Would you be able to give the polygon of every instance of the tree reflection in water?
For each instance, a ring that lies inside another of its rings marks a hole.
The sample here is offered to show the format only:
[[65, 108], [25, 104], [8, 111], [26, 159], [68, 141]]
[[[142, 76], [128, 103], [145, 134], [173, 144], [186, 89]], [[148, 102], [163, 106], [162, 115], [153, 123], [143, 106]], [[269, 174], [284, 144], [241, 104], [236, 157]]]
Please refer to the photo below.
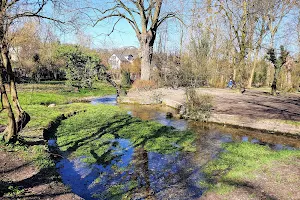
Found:
[[[135, 117], [139, 114], [147, 113], [146, 118], [179, 128], [188, 129], [193, 131], [180, 131], [171, 127], [167, 127], [152, 121], [144, 121], [125, 115], [113, 116], [102, 122], [100, 117], [92, 123], [84, 123], [84, 127], [79, 124], [70, 131], [67, 126], [57, 131], [59, 148], [65, 148], [67, 153], [71, 153], [70, 159], [62, 159], [58, 165], [64, 183], [70, 185], [73, 192], [86, 199], [175, 199], [197, 199], [202, 195], [203, 189], [198, 185], [204, 178], [200, 168], [214, 158], [222, 149], [221, 145], [225, 142], [241, 141], [246, 139], [251, 142], [257, 142], [269, 144], [284, 144], [299, 147], [299, 141], [289, 140], [280, 137], [235, 129], [231, 129], [198, 123], [189, 123], [185, 121], [172, 119], [165, 119], [164, 113], [142, 109], [141, 112], [132, 112]], [[88, 135], [82, 134], [78, 137], [82, 131], [86, 132], [90, 130]], [[78, 121], [71, 118], [67, 120]], [[85, 120], [91, 121], [91, 117]], [[64, 136], [71, 134], [68, 138]]]
[[156, 152], [148, 152], [144, 147], [140, 146], [135, 148], [133, 148], [133, 152], [130, 150], [126, 152], [131, 154], [131, 156], [123, 154], [122, 157], [131, 157], [132, 159], [129, 163], [121, 159], [119, 161], [113, 160], [111, 165], [106, 167], [106, 172], [102, 171], [99, 171], [100, 176], [96, 179], [100, 181], [93, 184], [93, 188], [98, 188], [98, 190], [94, 192], [94, 197], [101, 199], [171, 199], [191, 199], [194, 197], [198, 197], [202, 194], [202, 190], [198, 185], [200, 180], [193, 181], [194, 177], [199, 175], [199, 168], [191, 163], [194, 153], [182, 152], [175, 152], [167, 154], [163, 154]]
[[[111, 153], [114, 154], [114, 159], [111, 160], [111, 165], [108, 165], [104, 168], [98, 166], [99, 172], [99, 176], [94, 183], [92, 187], [95, 188], [93, 196], [100, 199], [178, 199], [189, 199], [193, 197], [198, 197], [202, 194], [202, 190], [198, 187], [199, 180], [194, 181], [190, 178], [198, 176], [199, 170], [198, 166], [193, 165], [191, 161], [193, 157], [194, 152], [184, 152], [180, 146], [173, 144], [173, 149], [168, 142], [158, 148], [154, 149], [150, 149], [151, 143], [145, 142], [141, 142], [146, 145], [136, 145], [132, 144], [127, 140], [122, 139], [118, 141], [121, 143], [115, 147]], [[184, 134], [182, 134], [180, 139], [184, 139]], [[187, 139], [191, 136], [187, 135]], [[148, 152], [146, 146], [150, 150]]]

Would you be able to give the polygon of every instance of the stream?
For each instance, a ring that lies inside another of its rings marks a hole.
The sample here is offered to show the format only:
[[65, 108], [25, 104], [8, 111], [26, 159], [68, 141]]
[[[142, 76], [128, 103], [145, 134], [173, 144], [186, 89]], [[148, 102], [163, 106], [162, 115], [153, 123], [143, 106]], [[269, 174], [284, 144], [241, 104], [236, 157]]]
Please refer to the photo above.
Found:
[[[192, 152], [179, 151], [170, 153], [161, 153], [148, 151], [140, 147], [134, 147], [128, 139], [119, 138], [112, 142], [119, 144], [110, 150], [116, 158], [109, 163], [88, 165], [82, 161], [83, 157], [71, 158], [63, 158], [57, 162], [56, 166], [62, 178], [64, 184], [70, 186], [72, 192], [85, 199], [170, 199], [174, 200], [197, 199], [202, 195], [205, 190], [200, 184], [205, 178], [201, 170], [206, 163], [217, 157], [219, 153], [223, 151], [222, 147], [222, 143], [246, 141], [262, 145], [268, 146], [275, 151], [285, 149], [292, 150], [300, 148], [300, 144], [299, 140], [282, 136], [268, 134], [257, 131], [250, 131], [245, 129], [231, 128], [226, 126], [195, 122], [180, 119], [170, 118], [166, 118], [166, 112], [175, 112], [172, 108], [157, 106], [123, 105], [117, 105], [116, 100], [116, 96], [112, 95], [95, 99], [90, 103], [95, 104], [108, 104], [118, 106], [127, 111], [128, 114], [146, 120], [150, 120], [158, 122], [166, 126], [171, 126], [179, 130], [190, 130], [196, 134], [195, 146], [196, 151]], [[49, 139], [49, 146], [55, 145], [55, 141]]]

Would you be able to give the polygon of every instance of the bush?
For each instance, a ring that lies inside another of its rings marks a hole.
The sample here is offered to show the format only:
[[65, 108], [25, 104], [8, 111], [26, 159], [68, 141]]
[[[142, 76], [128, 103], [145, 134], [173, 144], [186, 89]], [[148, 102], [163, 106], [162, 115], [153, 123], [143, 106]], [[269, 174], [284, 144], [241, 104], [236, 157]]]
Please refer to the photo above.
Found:
[[188, 118], [202, 121], [206, 121], [210, 116], [211, 111], [212, 107], [212, 96], [206, 95], [200, 95], [196, 93], [195, 89], [187, 89], [186, 94], [187, 98], [186, 109], [185, 118]]
[[98, 72], [99, 64], [101, 60], [100, 59], [96, 52], [91, 51], [75, 45], [61, 45], [57, 50], [56, 55], [57, 59], [62, 59], [65, 61], [66, 69], [65, 69], [67, 81], [66, 83], [72, 86], [80, 88], [92, 88], [92, 83], [96, 80]]
[[149, 80], [151, 81], [141, 80], [137, 80], [133, 82], [132, 88], [133, 90], [142, 91], [146, 91], [154, 89], [157, 89], [158, 88], [157, 84], [153, 81]]
[[121, 85], [124, 87], [130, 87], [131, 83], [130, 73], [128, 71], [122, 70], [121, 73], [121, 77], [122, 75], [121, 80]]

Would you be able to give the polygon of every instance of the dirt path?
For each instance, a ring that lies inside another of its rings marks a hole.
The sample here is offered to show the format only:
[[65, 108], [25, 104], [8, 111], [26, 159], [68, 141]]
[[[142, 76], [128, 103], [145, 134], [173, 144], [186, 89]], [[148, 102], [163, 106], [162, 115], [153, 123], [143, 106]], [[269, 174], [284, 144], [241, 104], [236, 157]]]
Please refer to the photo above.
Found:
[[[69, 188], [66, 187], [59, 179], [55, 168], [48, 168], [40, 170], [31, 162], [27, 161], [23, 158], [16, 152], [4, 151], [0, 150], [1, 165], [0, 166], [0, 194], [1, 199], [46, 199], [69, 200], [73, 199], [77, 200], [82, 199], [70, 192]], [[1, 197], [4, 193], [11, 193], [11, 195], [7, 194], [3, 197]]]
[[283, 120], [289, 120], [300, 121], [300, 95], [292, 94], [287, 95], [283, 96], [272, 96], [259, 91], [251, 90], [247, 91], [243, 94], [229, 90], [221, 89], [214, 89], [210, 91], [209, 89], [198, 89], [197, 91], [201, 93], [205, 93], [213, 95], [215, 103], [214, 106], [214, 113], [228, 114], [233, 115], [239, 115], [248, 117], [253, 118], [278, 119]]
[[[214, 96], [212, 115], [209, 121], [218, 123], [235, 125], [245, 127], [264, 130], [294, 134], [300, 134], [300, 94], [288, 94], [277, 96], [272, 96], [262, 91], [256, 90], [248, 90], [243, 94], [237, 91], [228, 89], [202, 88], [198, 88], [197, 91], [200, 94], [206, 94]], [[121, 100], [121, 102], [128, 103], [151, 104], [159, 102], [175, 108], [186, 102], [186, 98], [184, 89], [173, 89], [162, 88], [151, 91], [143, 92], [129, 92], [127, 96]]]

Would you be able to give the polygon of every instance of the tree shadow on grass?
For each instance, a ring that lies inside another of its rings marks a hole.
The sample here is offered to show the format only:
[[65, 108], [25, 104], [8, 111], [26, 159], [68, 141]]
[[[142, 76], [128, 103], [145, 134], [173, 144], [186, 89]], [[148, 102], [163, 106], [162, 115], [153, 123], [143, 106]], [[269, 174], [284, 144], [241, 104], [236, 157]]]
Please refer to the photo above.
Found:
[[[100, 173], [99, 180], [116, 181], [125, 187], [129, 184], [126, 176], [132, 177], [132, 167], [136, 165], [135, 161], [132, 164], [132, 153], [141, 148], [145, 149], [146, 156], [148, 151], [163, 154], [171, 154], [185, 149], [187, 145], [192, 146], [195, 138], [194, 133], [186, 131], [179, 131], [172, 127], [167, 127], [160, 124], [149, 121], [144, 121], [134, 118], [129, 115], [117, 115], [107, 119], [103, 122], [94, 121], [98, 124], [89, 124], [85, 125], [88, 121], [83, 114], [83, 118], [77, 117], [84, 121], [72, 128], [68, 128], [72, 123], [76, 123], [75, 119], [62, 124], [67, 129], [62, 128], [58, 130], [57, 136], [60, 137], [61, 143], [60, 148], [66, 150], [62, 153], [66, 155], [72, 154], [72, 158], [76, 157], [80, 159], [80, 162], [84, 162], [92, 167], [94, 165], [98, 166], [92, 170], [97, 170], [102, 169], [91, 177], [92, 173], [82, 180], [86, 184], [92, 184], [94, 180], [98, 179]], [[124, 194], [125, 191], [122, 190], [109, 196]], [[116, 186], [110, 187], [106, 184], [100, 187], [105, 187], [109, 191]], [[135, 189], [130, 187], [126, 192], [129, 192]], [[74, 170], [74, 176], [79, 175]], [[131, 178], [133, 182], [139, 179]], [[162, 190], [167, 189], [167, 187], [162, 187]], [[148, 168], [148, 164], [144, 166]], [[164, 178], [160, 176], [156, 178]], [[89, 178], [93, 178], [92, 182]], [[104, 170], [102, 175], [101, 170]], [[83, 135], [85, 131], [87, 134]], [[145, 156], [146, 160], [149, 158]], [[167, 165], [174, 165], [170, 163]], [[149, 162], [144, 160], [143, 162]], [[122, 182], [123, 178], [125, 182]]]
[[263, 188], [257, 185], [255, 185], [249, 182], [239, 181], [227, 180], [223, 180], [225, 181], [221, 181], [225, 184], [239, 188], [245, 191], [250, 195], [254, 195], [253, 194], [260, 199], [275, 200], [279, 200], [279, 199], [275, 197], [271, 194], [266, 193]]
[[[130, 141], [133, 148], [140, 147], [138, 146], [145, 147], [148, 151], [152, 151], [160, 153], [170, 153], [183, 150], [185, 148], [184, 143], [192, 146], [192, 142], [195, 138], [194, 133], [187, 131], [179, 131], [172, 127], [165, 126], [148, 121], [143, 121], [139, 119], [131, 117], [130, 115], [116, 115], [106, 120], [106, 122], [98, 125], [100, 126], [96, 131], [89, 133], [84, 137], [76, 137], [77, 132], [82, 134], [86, 127], [80, 127], [71, 133], [59, 133], [58, 137], [63, 136], [68, 140], [63, 141], [63, 144], [58, 147], [61, 149], [67, 149], [63, 152], [67, 155], [74, 152], [78, 156], [92, 157], [99, 163], [105, 164], [118, 157], [119, 156], [112, 156], [114, 152], [113, 147], [118, 147], [122, 146], [115, 140], [122, 138]], [[106, 147], [102, 152], [98, 149], [102, 147]], [[84, 151], [78, 154], [79, 149]], [[89, 126], [87, 128], [89, 129], [94, 128]], [[189, 139], [191, 143], [186, 143]], [[110, 135], [109, 139], [106, 137]], [[65, 134], [71, 134], [66, 136]], [[111, 159], [107, 158], [111, 156]]]
[[[42, 185], [52, 183], [50, 182], [55, 182], [61, 180], [57, 177], [56, 173], [57, 173], [55, 168], [42, 168], [38, 173], [33, 175], [30, 177], [20, 181], [12, 182], [8, 182], [0, 181], [0, 196], [4, 196], [3, 195], [13, 191], [9, 187], [15, 188], [22, 189], [25, 191], [31, 188]], [[47, 196], [52, 195], [47, 193], [40, 194], [36, 196], [37, 195], [24, 196], [24, 198], [43, 196]], [[19, 198], [23, 198], [22, 195], [24, 194], [20, 193], [22, 194], [13, 194], [11, 195], [17, 195], [10, 198], [14, 199]], [[11, 197], [6, 197], [9, 198]]]
[[45, 140], [41, 139], [35, 140], [37, 139], [33, 139], [33, 140], [30, 138], [19, 137], [18, 140], [21, 145], [26, 146], [32, 146], [45, 145]]
[[116, 133], [124, 127], [129, 125], [135, 122], [137, 120], [127, 115], [123, 115], [121, 116], [116, 116], [107, 120], [107, 122], [103, 125], [95, 132], [90, 135], [80, 139], [73, 141], [71, 141], [67, 143], [60, 147], [69, 146], [69, 145], [71, 146], [67, 148], [66, 152], [71, 152], [75, 151], [80, 147], [85, 145], [89, 145], [89, 142], [95, 141], [99, 139], [106, 134], [110, 134], [114, 135], [115, 139], [119, 138], [119, 137]]
[[24, 167], [30, 166], [33, 162], [31, 161], [32, 162], [28, 162], [21, 165], [17, 167], [11, 169], [0, 171], [0, 174], [3, 174], [12, 172], [22, 169]]

